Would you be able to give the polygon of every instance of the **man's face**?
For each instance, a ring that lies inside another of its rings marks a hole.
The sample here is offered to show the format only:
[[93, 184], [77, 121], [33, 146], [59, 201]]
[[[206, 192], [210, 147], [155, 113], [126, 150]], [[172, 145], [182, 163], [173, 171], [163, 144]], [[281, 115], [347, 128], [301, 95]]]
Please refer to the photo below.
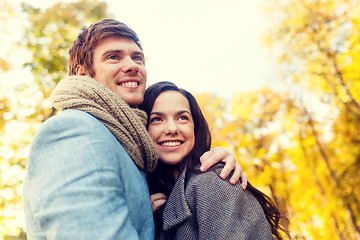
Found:
[[99, 42], [95, 48], [93, 58], [93, 66], [95, 73], [95, 79], [120, 97], [131, 106], [137, 106], [142, 103], [146, 86], [146, 70], [144, 64], [144, 54], [134, 41], [128, 38], [120, 37], [107, 37]]

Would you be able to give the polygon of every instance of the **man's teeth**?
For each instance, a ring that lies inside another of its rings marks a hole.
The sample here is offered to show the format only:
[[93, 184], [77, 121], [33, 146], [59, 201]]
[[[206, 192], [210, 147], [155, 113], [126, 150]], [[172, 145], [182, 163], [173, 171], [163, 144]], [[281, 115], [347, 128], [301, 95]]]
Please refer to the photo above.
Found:
[[177, 146], [181, 144], [181, 142], [179, 141], [175, 142], [165, 142], [161, 143], [162, 146], [171, 147]]
[[125, 83], [121, 83], [121, 86], [131, 87], [135, 87], [139, 85], [138, 84], [137, 82], [123, 82]]

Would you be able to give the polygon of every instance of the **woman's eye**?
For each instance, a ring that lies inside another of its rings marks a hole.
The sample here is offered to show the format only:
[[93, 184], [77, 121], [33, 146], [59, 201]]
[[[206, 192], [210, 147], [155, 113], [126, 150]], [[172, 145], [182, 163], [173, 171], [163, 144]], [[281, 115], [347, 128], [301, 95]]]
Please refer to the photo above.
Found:
[[182, 120], [189, 120], [189, 117], [184, 115], [183, 116], [179, 116], [179, 118], [177, 119]]
[[157, 122], [161, 121], [161, 118], [159, 117], [154, 117], [150, 119], [150, 123]]

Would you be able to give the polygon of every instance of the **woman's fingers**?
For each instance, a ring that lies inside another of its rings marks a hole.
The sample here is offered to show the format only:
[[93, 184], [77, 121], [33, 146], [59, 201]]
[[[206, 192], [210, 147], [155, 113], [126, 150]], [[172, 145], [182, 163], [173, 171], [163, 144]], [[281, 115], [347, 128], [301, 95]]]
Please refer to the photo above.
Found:
[[150, 195], [150, 199], [151, 203], [152, 211], [153, 212], [163, 205], [165, 202], [166, 204], [167, 199], [166, 195], [165, 195], [162, 193], [158, 193]]

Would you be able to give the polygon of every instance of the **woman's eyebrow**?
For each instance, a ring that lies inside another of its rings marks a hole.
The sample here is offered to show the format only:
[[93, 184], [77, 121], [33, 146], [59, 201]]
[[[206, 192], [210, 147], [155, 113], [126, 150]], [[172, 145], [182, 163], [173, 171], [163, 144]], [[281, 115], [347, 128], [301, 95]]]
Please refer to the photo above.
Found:
[[184, 114], [182, 113], [187, 113], [191, 115], [191, 112], [187, 110], [183, 110], [176, 112], [177, 115]]
[[150, 116], [153, 115], [158, 115], [162, 116], [165, 114], [161, 112], [152, 112], [151, 111]]

